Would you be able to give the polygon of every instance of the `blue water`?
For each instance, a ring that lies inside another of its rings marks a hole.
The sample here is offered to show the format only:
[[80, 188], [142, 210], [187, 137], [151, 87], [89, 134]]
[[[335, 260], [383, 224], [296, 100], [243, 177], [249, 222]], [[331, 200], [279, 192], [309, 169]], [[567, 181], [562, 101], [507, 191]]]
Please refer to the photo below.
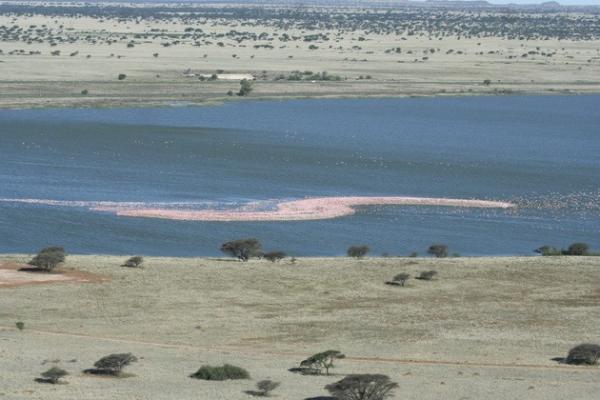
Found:
[[296, 199], [308, 196], [377, 195], [477, 198], [516, 201], [522, 206], [516, 211], [387, 206], [361, 209], [356, 215], [330, 220], [299, 222], [199, 222], [120, 217], [83, 208], [0, 202], [0, 252], [31, 252], [50, 244], [64, 245], [71, 253], [100, 253], [192, 256], [219, 254], [219, 245], [226, 240], [251, 236], [261, 239], [266, 249], [280, 249], [295, 255], [337, 255], [353, 244], [369, 244], [374, 252], [404, 255], [414, 251], [423, 253], [432, 242], [448, 243], [450, 251], [468, 255], [527, 254], [544, 243], [562, 247], [579, 240], [600, 248], [600, 96], [502, 97], [423, 99], [314, 100], [236, 102], [214, 107], [174, 107], [150, 109], [61, 109], [0, 111], [0, 197], [65, 200], [159, 202], [209, 202], [213, 204], [237, 204], [264, 199]]

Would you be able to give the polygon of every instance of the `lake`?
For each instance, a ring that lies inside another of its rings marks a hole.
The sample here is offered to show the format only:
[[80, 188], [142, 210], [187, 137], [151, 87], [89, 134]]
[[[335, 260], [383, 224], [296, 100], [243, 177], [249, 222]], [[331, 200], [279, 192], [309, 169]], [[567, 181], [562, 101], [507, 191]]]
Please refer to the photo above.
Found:
[[[451, 251], [466, 255], [531, 255], [541, 245], [565, 246], [580, 240], [600, 249], [600, 96], [522, 96], [451, 98], [257, 101], [240, 101], [212, 107], [180, 106], [146, 109], [57, 109], [0, 111], [0, 252], [33, 252], [46, 245], [63, 245], [68, 252], [189, 256], [218, 256], [221, 242], [250, 236], [260, 238], [266, 250], [282, 250], [296, 256], [344, 254], [350, 244], [369, 244], [373, 254], [406, 255], [414, 251], [424, 254], [431, 243], [446, 243]], [[327, 196], [410, 196], [497, 200], [517, 203], [516, 209], [476, 209], [424, 206], [364, 206], [353, 215], [330, 219], [306, 221], [193, 221], [121, 216], [92, 207], [105, 202], [172, 208], [232, 208], [260, 201], [276, 202]]]

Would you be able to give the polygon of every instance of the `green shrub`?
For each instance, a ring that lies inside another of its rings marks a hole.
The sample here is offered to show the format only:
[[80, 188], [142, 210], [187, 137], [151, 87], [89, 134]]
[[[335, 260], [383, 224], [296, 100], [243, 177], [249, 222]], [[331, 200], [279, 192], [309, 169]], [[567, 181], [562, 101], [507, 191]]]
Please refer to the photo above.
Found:
[[364, 257], [370, 250], [369, 246], [363, 245], [360, 245], [356, 246], [352, 246], [348, 248], [347, 253], [348, 257], [360, 258]]
[[15, 325], [16, 325], [17, 329], [20, 331], [24, 330], [25, 326], [25, 323], [21, 321], [17, 321]]
[[118, 75], [118, 80], [125, 80], [127, 76], [127, 75], [122, 73]]
[[249, 373], [244, 369], [240, 367], [234, 366], [229, 364], [225, 364], [221, 366], [215, 366], [205, 365], [199, 368], [194, 374], [190, 375], [190, 377], [197, 379], [214, 381], [218, 381], [240, 379], [249, 379], [250, 377]]

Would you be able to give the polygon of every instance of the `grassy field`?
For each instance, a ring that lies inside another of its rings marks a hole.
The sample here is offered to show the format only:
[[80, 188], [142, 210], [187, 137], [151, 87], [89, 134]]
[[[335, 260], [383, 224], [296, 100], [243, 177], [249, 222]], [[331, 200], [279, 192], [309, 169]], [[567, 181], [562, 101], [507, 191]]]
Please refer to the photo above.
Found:
[[[444, 96], [519, 93], [600, 93], [600, 40], [596, 37], [568, 36], [564, 38], [533, 34], [527, 37], [502, 36], [502, 30], [485, 31], [489, 25], [478, 20], [480, 14], [455, 12], [450, 27], [425, 28], [426, 22], [440, 19], [438, 14], [406, 15], [407, 27], [400, 27], [382, 17], [369, 22], [371, 30], [362, 23], [360, 11], [341, 9], [318, 9], [285, 23], [268, 18], [258, 19], [243, 16], [249, 11], [241, 7], [228, 17], [153, 14], [146, 18], [88, 15], [17, 13], [0, 14], [0, 58], [1, 78], [0, 107], [121, 106], [162, 105], [172, 103], [207, 103], [238, 99], [239, 79], [227, 79], [227, 74], [252, 74], [256, 79], [250, 98]], [[558, 32], [583, 29], [597, 20], [595, 15], [525, 14], [529, 18], [545, 21]], [[324, 72], [341, 79], [337, 81], [321, 80], [312, 76]], [[491, 22], [516, 15], [490, 12]], [[532, 25], [528, 19], [503, 25], [507, 27]], [[478, 36], [466, 32], [473, 26], [485, 32]], [[336, 23], [327, 20], [328, 13], [340, 13]], [[221, 76], [215, 80], [200, 80], [213, 74]], [[298, 70], [301, 80], [291, 79]]]
[[[395, 399], [496, 399], [517, 398], [540, 399], [592, 399], [599, 390], [598, 368], [565, 366], [551, 359], [566, 355], [569, 348], [582, 342], [598, 342], [597, 328], [600, 318], [600, 257], [453, 258], [449, 259], [371, 258], [360, 260], [344, 258], [299, 258], [294, 264], [287, 260], [277, 263], [255, 260], [245, 263], [224, 259], [147, 258], [143, 270], [119, 267], [126, 257], [102, 256], [70, 256], [64, 268], [100, 275], [108, 280], [99, 283], [57, 282], [0, 289], [0, 358], [3, 362], [0, 399], [87, 399], [110, 398], [151, 399], [246, 399], [256, 381], [269, 378], [283, 383], [274, 395], [283, 399], [300, 399], [327, 395], [323, 387], [349, 373], [384, 373], [400, 384]], [[84, 375], [81, 371], [106, 354], [131, 351], [141, 359], [127, 370], [136, 376], [115, 380]], [[335, 376], [303, 376], [287, 371], [311, 354], [331, 348], [342, 350], [347, 356], [333, 371]], [[205, 382], [187, 377], [204, 364], [227, 362], [247, 368], [253, 378], [249, 381]], [[42, 385], [32, 380], [53, 364], [70, 371], [67, 385]], [[403, 289], [383, 284], [397, 273], [406, 272], [414, 276], [431, 268], [440, 272], [434, 281], [409, 280]], [[26, 262], [27, 256], [4, 255], [0, 262]], [[23, 332], [14, 328], [17, 320], [26, 323]]]

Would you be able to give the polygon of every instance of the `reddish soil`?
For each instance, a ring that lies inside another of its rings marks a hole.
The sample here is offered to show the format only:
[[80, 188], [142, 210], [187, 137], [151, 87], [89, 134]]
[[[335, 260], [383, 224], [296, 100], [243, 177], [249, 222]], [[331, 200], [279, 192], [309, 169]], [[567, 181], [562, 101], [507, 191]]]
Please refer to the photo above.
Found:
[[25, 285], [40, 284], [47, 284], [65, 282], [98, 283], [108, 281], [107, 277], [86, 272], [64, 269], [58, 269], [52, 272], [43, 272], [37, 271], [26, 265], [15, 263], [0, 263], [0, 288], [12, 288]]

